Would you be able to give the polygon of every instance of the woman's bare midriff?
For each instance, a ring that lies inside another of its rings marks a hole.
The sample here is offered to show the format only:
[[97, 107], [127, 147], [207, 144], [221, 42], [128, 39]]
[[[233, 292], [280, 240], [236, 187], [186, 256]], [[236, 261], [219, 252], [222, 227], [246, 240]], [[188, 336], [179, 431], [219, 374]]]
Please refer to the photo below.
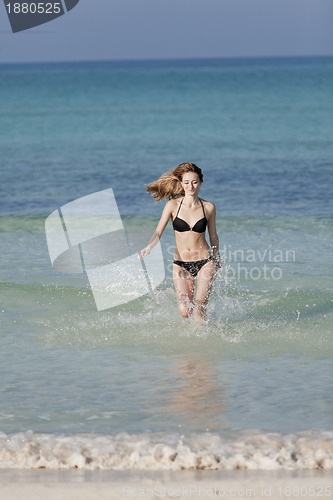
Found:
[[209, 246], [205, 238], [204, 234], [196, 233], [191, 231], [187, 231], [183, 233], [175, 232], [176, 250], [175, 248], [174, 258], [175, 260], [188, 261], [197, 261], [206, 259], [210, 257], [211, 251]]

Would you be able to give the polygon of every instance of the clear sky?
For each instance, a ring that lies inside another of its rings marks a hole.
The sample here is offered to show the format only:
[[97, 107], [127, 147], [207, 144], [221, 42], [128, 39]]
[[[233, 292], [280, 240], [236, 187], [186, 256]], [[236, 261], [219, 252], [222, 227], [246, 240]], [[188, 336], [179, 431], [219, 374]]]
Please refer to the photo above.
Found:
[[333, 0], [81, 0], [77, 6], [63, 16], [39, 27], [13, 34], [6, 13], [4, 3], [0, 0], [0, 62], [64, 61], [169, 58], [292, 56], [321, 55], [333, 55]]

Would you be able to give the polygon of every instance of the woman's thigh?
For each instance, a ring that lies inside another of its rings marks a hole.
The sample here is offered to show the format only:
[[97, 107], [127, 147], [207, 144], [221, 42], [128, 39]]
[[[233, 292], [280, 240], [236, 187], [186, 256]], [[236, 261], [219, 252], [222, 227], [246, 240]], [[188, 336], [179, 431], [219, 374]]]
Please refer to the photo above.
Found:
[[173, 279], [176, 293], [178, 301], [192, 302], [193, 300], [195, 281], [193, 276], [186, 270], [180, 266], [173, 264]]
[[211, 260], [204, 265], [198, 273], [197, 278], [197, 286], [195, 300], [196, 303], [207, 304], [211, 290], [216, 273], [215, 264], [213, 260]]

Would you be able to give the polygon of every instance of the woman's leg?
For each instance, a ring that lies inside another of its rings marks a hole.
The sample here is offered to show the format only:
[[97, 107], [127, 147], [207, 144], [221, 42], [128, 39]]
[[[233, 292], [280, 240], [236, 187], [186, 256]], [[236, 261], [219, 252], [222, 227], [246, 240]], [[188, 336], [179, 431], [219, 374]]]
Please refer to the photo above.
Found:
[[193, 314], [196, 322], [200, 323], [204, 323], [206, 320], [206, 311], [210, 294], [215, 276], [216, 273], [215, 268], [215, 262], [212, 260], [205, 264], [197, 274], [197, 287], [195, 299], [194, 304], [194, 309]]
[[177, 298], [178, 304], [178, 308], [180, 313], [182, 317], [187, 317], [191, 314], [193, 305], [193, 299], [195, 282], [194, 277], [188, 271], [179, 265], [173, 264], [173, 279]]

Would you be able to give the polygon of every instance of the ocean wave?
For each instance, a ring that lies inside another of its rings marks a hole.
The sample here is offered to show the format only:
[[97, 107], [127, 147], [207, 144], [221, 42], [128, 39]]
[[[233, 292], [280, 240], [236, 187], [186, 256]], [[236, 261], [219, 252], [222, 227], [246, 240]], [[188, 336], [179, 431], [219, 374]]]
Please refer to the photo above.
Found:
[[[291, 231], [308, 229], [319, 230], [332, 230], [332, 216], [300, 215], [291, 217], [288, 215], [269, 215], [265, 216], [256, 214], [250, 215], [225, 215], [216, 217], [217, 226], [222, 226], [224, 231], [238, 230], [242, 229], [248, 231], [260, 228], [275, 229], [279, 231]], [[14, 230], [20, 230], [28, 232], [33, 229], [44, 234], [45, 230], [45, 221], [49, 214], [47, 210], [43, 213], [26, 213], [15, 212], [13, 213], [0, 213], [0, 227], [3, 232]], [[140, 215], [136, 212], [135, 214], [122, 214], [122, 219], [125, 226], [139, 228], [137, 227], [148, 226], [153, 229], [158, 217], [144, 214]]]
[[209, 433], [197, 433], [186, 436], [178, 434], [132, 434], [122, 433], [115, 435], [75, 434], [71, 435], [38, 434], [31, 431], [7, 435], [0, 432], [0, 468], [33, 469], [72, 469], [95, 470], [237, 470], [328, 470], [333, 469], [333, 431], [315, 430], [290, 434], [271, 433], [252, 430], [240, 432], [225, 436]]
[[154, 291], [154, 297], [145, 296], [122, 306], [100, 312], [96, 311], [91, 292], [80, 279], [70, 280], [64, 285], [24, 284], [0, 282], [0, 287], [6, 300], [1, 318], [4, 328], [8, 328], [12, 321], [17, 320], [16, 312], [19, 303], [20, 314], [24, 316], [35, 337], [54, 346], [67, 345], [83, 345], [87, 347], [103, 347], [111, 345], [153, 345], [170, 344], [173, 348], [189, 338], [218, 343], [243, 345], [248, 357], [251, 353], [256, 356], [262, 352], [267, 355], [264, 345], [273, 341], [279, 352], [291, 352], [292, 347], [311, 356], [329, 356], [331, 351], [332, 294], [330, 290], [298, 288], [267, 290], [249, 290], [238, 288], [234, 285], [224, 286], [223, 279], [213, 292], [208, 311], [208, 324], [203, 326], [194, 325], [192, 319], [184, 320], [178, 316], [176, 296], [171, 282], [166, 280], [165, 285]]

